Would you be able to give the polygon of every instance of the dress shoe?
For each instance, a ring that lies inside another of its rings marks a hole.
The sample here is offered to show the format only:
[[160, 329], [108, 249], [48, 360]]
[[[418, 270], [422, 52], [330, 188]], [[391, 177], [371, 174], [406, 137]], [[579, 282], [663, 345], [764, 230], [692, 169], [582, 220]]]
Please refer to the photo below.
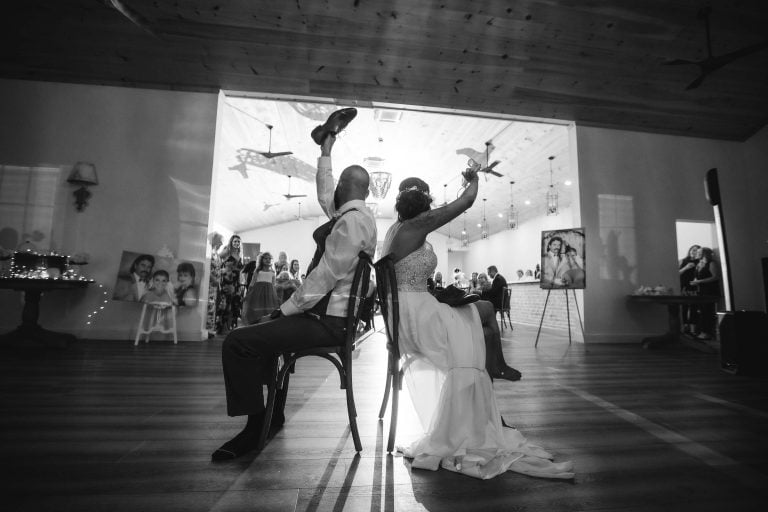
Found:
[[336, 135], [346, 127], [357, 115], [357, 110], [354, 108], [343, 108], [332, 113], [324, 124], [318, 126], [312, 130], [311, 135], [313, 141], [321, 146], [323, 142], [328, 135]]
[[212, 457], [212, 461], [217, 462], [232, 460], [242, 456], [255, 450], [258, 446], [258, 432], [253, 432], [244, 430], [237, 435], [232, 439], [224, 444], [213, 452]]

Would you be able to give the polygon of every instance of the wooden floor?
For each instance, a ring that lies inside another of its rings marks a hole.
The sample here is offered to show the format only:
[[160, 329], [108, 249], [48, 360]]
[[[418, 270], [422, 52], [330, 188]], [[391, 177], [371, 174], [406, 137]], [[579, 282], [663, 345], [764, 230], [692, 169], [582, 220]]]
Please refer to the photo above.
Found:
[[[376, 418], [384, 381], [385, 359], [383, 335], [377, 333], [363, 344], [355, 364], [355, 384], [363, 451], [356, 456], [347, 425], [344, 400], [335, 371], [325, 360], [301, 361], [291, 383], [285, 427], [258, 456], [223, 464], [210, 463], [210, 452], [241, 429], [243, 419], [226, 417], [220, 358], [221, 340], [173, 344], [160, 340], [136, 347], [129, 341], [82, 341], [64, 351], [7, 349], [0, 351], [0, 462], [4, 474], [0, 488], [0, 507], [6, 511], [351, 511], [642, 511], [768, 511], [768, 380], [720, 372], [717, 356], [680, 347], [646, 352], [637, 345], [571, 345], [562, 334], [545, 333], [534, 351], [535, 328], [519, 326], [504, 341], [508, 362], [523, 372], [523, 381], [494, 383], [503, 416], [532, 440], [556, 454], [556, 460], [573, 460], [578, 474], [575, 481], [552, 481], [508, 473], [486, 482], [444, 471], [411, 470], [407, 459], [385, 454], [386, 429]], [[413, 432], [405, 416], [403, 436]]]

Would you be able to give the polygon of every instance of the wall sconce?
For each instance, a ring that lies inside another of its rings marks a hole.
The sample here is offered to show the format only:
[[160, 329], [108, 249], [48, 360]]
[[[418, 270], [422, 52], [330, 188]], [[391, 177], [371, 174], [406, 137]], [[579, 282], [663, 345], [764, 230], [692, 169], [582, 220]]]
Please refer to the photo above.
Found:
[[81, 186], [73, 192], [75, 199], [75, 204], [78, 211], [82, 211], [87, 204], [87, 200], [92, 196], [87, 187], [99, 184], [94, 164], [86, 162], [77, 162], [72, 169], [66, 182]]

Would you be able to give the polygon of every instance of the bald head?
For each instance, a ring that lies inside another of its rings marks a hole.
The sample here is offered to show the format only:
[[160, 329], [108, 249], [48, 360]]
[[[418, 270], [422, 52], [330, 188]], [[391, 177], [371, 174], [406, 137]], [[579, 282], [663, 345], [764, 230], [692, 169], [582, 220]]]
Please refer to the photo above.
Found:
[[358, 165], [351, 165], [342, 171], [335, 192], [335, 197], [336, 207], [338, 208], [345, 203], [351, 200], [365, 200], [369, 192], [369, 176], [367, 171], [362, 167]]

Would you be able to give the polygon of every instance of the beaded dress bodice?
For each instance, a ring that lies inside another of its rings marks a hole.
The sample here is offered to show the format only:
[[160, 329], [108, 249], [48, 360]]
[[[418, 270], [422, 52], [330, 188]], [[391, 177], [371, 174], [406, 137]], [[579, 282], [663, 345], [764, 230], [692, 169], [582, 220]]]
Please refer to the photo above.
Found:
[[437, 265], [437, 258], [430, 243], [426, 241], [423, 246], [409, 254], [395, 264], [395, 270], [398, 287], [398, 291], [413, 292], [427, 292], [427, 279], [432, 276]]

